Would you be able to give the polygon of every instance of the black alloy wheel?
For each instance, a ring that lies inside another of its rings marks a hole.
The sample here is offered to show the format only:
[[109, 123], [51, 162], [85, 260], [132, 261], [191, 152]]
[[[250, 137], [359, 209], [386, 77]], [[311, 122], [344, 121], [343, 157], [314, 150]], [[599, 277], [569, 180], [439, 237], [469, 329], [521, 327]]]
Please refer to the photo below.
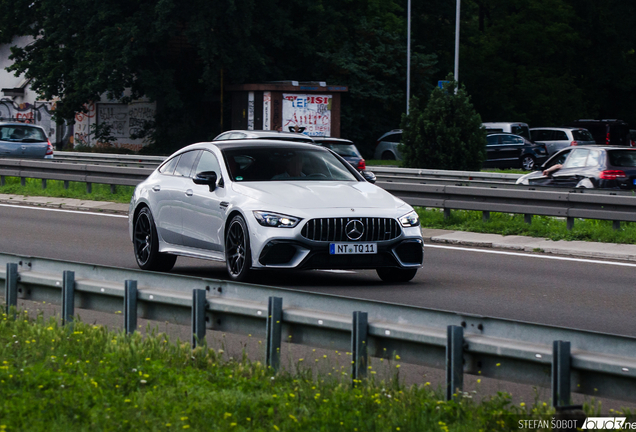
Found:
[[418, 268], [410, 269], [406, 269], [398, 268], [389, 267], [385, 268], [377, 268], [376, 271], [379, 277], [385, 282], [394, 283], [398, 283], [407, 282], [413, 279], [417, 272]]
[[396, 160], [396, 158], [394, 154], [389, 151], [384, 151], [386, 152], [382, 153], [382, 160]]
[[148, 207], [144, 207], [140, 211], [135, 220], [133, 228], [133, 241], [135, 256], [138, 265], [142, 270], [165, 271], [169, 271], [173, 268], [177, 258], [175, 255], [164, 254], [159, 252], [158, 247], [158, 236], [153, 217]]
[[251, 259], [251, 254], [249, 242], [249, 233], [244, 219], [241, 215], [237, 215], [231, 221], [226, 232], [225, 245], [226, 266], [230, 278], [235, 281], [245, 281], [250, 277]]
[[522, 169], [526, 171], [530, 171], [534, 169], [536, 163], [534, 157], [530, 155], [523, 155], [521, 159], [521, 163]]

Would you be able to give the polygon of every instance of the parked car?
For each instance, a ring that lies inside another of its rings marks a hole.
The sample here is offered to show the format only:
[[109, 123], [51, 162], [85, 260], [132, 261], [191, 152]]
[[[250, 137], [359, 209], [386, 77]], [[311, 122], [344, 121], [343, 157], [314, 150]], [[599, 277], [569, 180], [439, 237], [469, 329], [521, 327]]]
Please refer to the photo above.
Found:
[[568, 124], [567, 126], [579, 127], [587, 129], [591, 134], [598, 145], [609, 145], [630, 146], [631, 144], [630, 133], [628, 124], [622, 120], [614, 119], [604, 119], [600, 120], [588, 119], [579, 119]]
[[338, 154], [360, 172], [366, 180], [375, 183], [376, 177], [372, 172], [366, 170], [366, 162], [357, 148], [354, 143], [350, 140], [340, 138], [326, 137], [313, 137], [314, 142], [319, 145], [330, 149]]
[[222, 133], [212, 140], [214, 141], [248, 139], [270, 139], [290, 141], [296, 142], [313, 143], [314, 141], [311, 137], [300, 133], [278, 131], [262, 130], [232, 130]]
[[379, 160], [402, 160], [402, 157], [399, 151], [398, 147], [402, 139], [402, 129], [396, 129], [382, 135], [377, 141], [374, 153], [374, 159]]
[[549, 155], [551, 155], [564, 148], [569, 146], [586, 145], [592, 145], [596, 144], [595, 140], [588, 130], [583, 128], [565, 127], [561, 128], [553, 127], [543, 127], [539, 128], [531, 128], [530, 133], [531, 141], [538, 143], [542, 143], [546, 145]]
[[53, 159], [54, 154], [52, 145], [47, 137], [45, 130], [40, 126], [16, 122], [18, 123], [0, 123], [0, 157], [19, 158]]
[[[564, 187], [617, 189], [632, 190], [636, 189], [636, 148], [617, 146], [578, 146], [564, 149], [556, 153], [534, 172], [524, 175], [517, 180], [516, 184]], [[553, 171], [544, 175], [544, 171], [548, 170]]]
[[487, 158], [482, 167], [491, 168], [521, 168], [525, 170], [532, 170], [537, 164], [541, 164], [547, 159], [548, 153], [545, 144], [536, 144], [525, 138], [519, 135], [500, 133], [487, 135], [486, 140], [486, 144]]
[[381, 279], [388, 282], [405, 282], [412, 279], [423, 262], [423, 244], [418, 216], [411, 206], [382, 189], [368, 182], [345, 160], [330, 150], [314, 145], [273, 140], [230, 140], [194, 144], [181, 149], [169, 157], [145, 180], [136, 187], [130, 204], [129, 217], [129, 233], [138, 267], [147, 270], [170, 271], [179, 255], [225, 262], [230, 280], [243, 281], [256, 269], [375, 269]]
[[500, 133], [506, 133], [510, 134], [519, 135], [529, 140], [531, 139], [528, 124], [521, 122], [486, 122], [482, 124], [487, 134]]

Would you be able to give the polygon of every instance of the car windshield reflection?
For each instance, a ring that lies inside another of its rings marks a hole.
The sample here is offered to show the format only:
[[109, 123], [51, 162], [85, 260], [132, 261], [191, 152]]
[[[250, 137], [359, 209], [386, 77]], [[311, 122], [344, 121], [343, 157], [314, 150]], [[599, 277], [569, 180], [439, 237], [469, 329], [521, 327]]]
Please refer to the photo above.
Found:
[[226, 161], [228, 170], [233, 181], [241, 182], [284, 181], [359, 181], [356, 177], [339, 159], [329, 152], [320, 150], [254, 147], [249, 149], [244, 147], [239, 149], [226, 149], [222, 151]]

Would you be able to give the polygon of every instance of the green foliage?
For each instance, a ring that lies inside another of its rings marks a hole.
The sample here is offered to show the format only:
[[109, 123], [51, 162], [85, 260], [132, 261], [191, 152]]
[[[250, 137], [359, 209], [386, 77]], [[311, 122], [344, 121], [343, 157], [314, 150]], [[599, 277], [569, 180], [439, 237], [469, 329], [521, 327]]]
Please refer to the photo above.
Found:
[[438, 169], [463, 170], [479, 171], [485, 156], [485, 134], [481, 125], [481, 118], [474, 109], [468, 95], [463, 87], [455, 91], [457, 84], [449, 75], [449, 82], [441, 89], [436, 87], [433, 91], [425, 108], [421, 111], [418, 106], [419, 100], [414, 97], [409, 116], [404, 116], [402, 121], [403, 135], [399, 151], [403, 154], [403, 167]]
[[[14, 177], [6, 177], [6, 182], [4, 186], [0, 186], [0, 193], [5, 194], [11, 194], [27, 196], [35, 196], [82, 199], [84, 200], [103, 201], [122, 203], [129, 203], [134, 190], [134, 186], [117, 186], [114, 195], [111, 191], [109, 185], [101, 184], [92, 184], [92, 193], [87, 193], [86, 188], [86, 184], [82, 182], [69, 182], [68, 189], [64, 189], [64, 182], [56, 180], [46, 180], [46, 188], [42, 188], [42, 181], [38, 179], [25, 179], [25, 186], [21, 185], [20, 178]], [[93, 148], [84, 148], [89, 151]]]
[[[483, 397], [475, 392], [464, 392], [454, 401], [444, 401], [440, 389], [433, 389], [430, 383], [408, 387], [400, 384], [398, 379], [381, 381], [372, 378], [352, 384], [346, 366], [313, 376], [314, 372], [302, 359], [297, 359], [295, 373], [283, 371], [277, 374], [257, 361], [250, 361], [245, 354], [240, 360], [225, 357], [221, 350], [216, 351], [203, 344], [192, 351], [190, 343], [173, 342], [165, 335], [148, 328], [145, 335], [110, 331], [102, 325], [88, 325], [76, 319], [72, 328], [61, 326], [55, 318], [45, 320], [41, 314], [32, 320], [26, 312], [19, 312], [14, 320], [4, 313], [0, 318], [0, 392], [4, 397], [0, 409], [0, 430], [47, 431], [125, 430], [130, 431], [178, 430], [289, 431], [494, 431], [517, 430], [520, 416], [526, 419], [549, 418], [556, 413], [549, 404], [538, 401], [514, 404], [506, 392]], [[396, 356], [383, 364], [396, 371], [400, 365]], [[315, 356], [311, 364], [325, 362], [323, 356]], [[592, 409], [586, 405], [586, 412], [592, 415]]]
[[484, 221], [482, 217], [482, 212], [457, 210], [452, 212], [448, 219], [444, 218], [443, 211], [436, 209], [427, 209], [417, 208], [422, 226], [426, 228], [434, 228], [505, 235], [518, 235], [551, 239], [551, 240], [586, 241], [625, 244], [636, 244], [636, 223], [623, 222], [619, 230], [614, 230], [611, 221], [577, 219], [572, 230], [567, 230], [566, 221], [561, 218], [542, 216], [533, 216], [531, 225], [524, 222], [524, 215], [490, 212], [490, 220]]

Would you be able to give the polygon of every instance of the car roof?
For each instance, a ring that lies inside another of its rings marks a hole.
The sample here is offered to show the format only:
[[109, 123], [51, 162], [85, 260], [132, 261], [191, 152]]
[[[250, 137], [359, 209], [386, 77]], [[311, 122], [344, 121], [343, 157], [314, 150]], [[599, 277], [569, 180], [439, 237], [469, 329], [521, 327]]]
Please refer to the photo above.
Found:
[[245, 148], [252, 148], [256, 147], [261, 148], [274, 148], [297, 149], [303, 149], [323, 151], [329, 151], [328, 149], [314, 144], [271, 139], [243, 139], [239, 140], [225, 140], [208, 142], [204, 142], [193, 144], [183, 148], [186, 149], [205, 148], [211, 145], [215, 146], [221, 150], [229, 150]]
[[312, 137], [316, 143], [323, 143], [328, 142], [332, 143], [353, 144], [353, 141], [347, 139], [331, 137]]
[[527, 127], [527, 123], [523, 122], [483, 122], [482, 125], [487, 126], [491, 126], [510, 125], [526, 125]]
[[289, 132], [283, 131], [261, 130], [229, 130], [222, 133], [215, 137], [213, 141], [218, 139], [219, 136], [229, 133], [233, 133], [233, 132], [246, 134], [246, 139], [252, 138], [257, 139], [267, 138], [270, 139], [279, 139], [283, 140], [288, 139], [290, 140], [299, 139], [309, 142], [313, 141], [312, 137], [299, 133]]
[[43, 129], [43, 127], [41, 126], [28, 123], [18, 122], [0, 122], [0, 126], [24, 126], [38, 128]]
[[571, 130], [569, 131], [576, 130], [587, 130], [586, 128], [582, 127], [577, 127], [574, 126], [570, 127], [536, 127], [530, 128], [531, 131], [538, 130], [557, 130], [564, 131]]

